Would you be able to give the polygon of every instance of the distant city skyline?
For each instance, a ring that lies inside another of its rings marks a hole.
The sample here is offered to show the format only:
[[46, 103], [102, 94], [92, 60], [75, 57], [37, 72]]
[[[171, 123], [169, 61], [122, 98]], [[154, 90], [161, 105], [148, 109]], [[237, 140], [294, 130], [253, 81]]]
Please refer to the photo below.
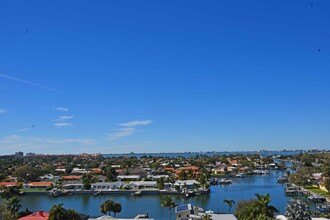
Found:
[[176, 152], [273, 150], [330, 149], [330, 22], [330, 2], [321, 0], [315, 1], [231, 1], [227, 2], [211, 1], [207, 3], [198, 1], [163, 2], [145, 1], [94, 2], [81, 0], [50, 2], [37, 0], [33, 1], [3, 1], [0, 6], [0, 58], [0, 154], [12, 154], [19, 151], [49, 154], [85, 153]]

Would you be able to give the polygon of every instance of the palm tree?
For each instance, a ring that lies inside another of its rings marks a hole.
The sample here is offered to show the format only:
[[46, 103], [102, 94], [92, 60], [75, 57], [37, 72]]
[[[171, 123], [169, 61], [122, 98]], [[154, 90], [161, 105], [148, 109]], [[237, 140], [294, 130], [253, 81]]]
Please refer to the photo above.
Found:
[[292, 200], [294, 201], [290, 201], [288, 205], [286, 206], [286, 210], [285, 214], [289, 220], [303, 219], [310, 220], [311, 218], [311, 213], [308, 206], [303, 202], [300, 200]]
[[60, 205], [53, 205], [49, 212], [49, 218], [47, 219], [52, 220], [60, 220], [67, 219], [67, 212], [65, 208], [63, 208], [63, 204], [58, 204]]
[[7, 200], [8, 200], [12, 197], [20, 194], [20, 189], [17, 187], [16, 186], [12, 187], [8, 187], [4, 186], [1, 190], [2, 190], [1, 197]]
[[18, 197], [13, 197], [8, 200], [7, 201], [7, 210], [10, 212], [11, 216], [15, 218], [16, 216], [16, 215], [21, 207], [20, 200]]
[[269, 193], [265, 195], [255, 194], [257, 198], [257, 208], [258, 214], [264, 214], [269, 217], [274, 217], [274, 214], [279, 211], [274, 207], [275, 206], [269, 205], [271, 201], [270, 195]]
[[67, 219], [74, 220], [79, 220], [81, 219], [80, 215], [77, 211], [72, 209], [68, 209], [66, 213], [67, 217]]
[[169, 220], [171, 220], [171, 209], [176, 206], [174, 201], [173, 201], [172, 197], [171, 197], [167, 195], [161, 198], [161, 206], [166, 207], [170, 208], [169, 209]]
[[116, 213], [120, 213], [122, 209], [122, 207], [120, 203], [114, 203], [112, 211], [114, 212], [114, 218], [116, 215]]
[[229, 208], [229, 213], [231, 213], [231, 209], [233, 205], [234, 203], [235, 205], [235, 201], [233, 200], [229, 200], [225, 199], [223, 202], [223, 203], [227, 203]]
[[106, 201], [102, 203], [100, 207], [100, 211], [104, 214], [107, 214], [107, 212], [109, 216], [112, 210], [113, 211], [114, 202], [111, 200], [106, 200]]

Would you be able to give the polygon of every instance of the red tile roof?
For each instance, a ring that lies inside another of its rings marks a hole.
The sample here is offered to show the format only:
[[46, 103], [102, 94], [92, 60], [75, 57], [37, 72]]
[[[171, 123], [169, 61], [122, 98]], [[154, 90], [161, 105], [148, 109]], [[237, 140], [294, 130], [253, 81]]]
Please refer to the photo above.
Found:
[[82, 178], [82, 176], [70, 175], [66, 176], [62, 176], [62, 179], [67, 180], [78, 180]]
[[50, 186], [54, 183], [50, 182], [31, 182], [26, 185], [30, 186]]
[[48, 220], [49, 216], [49, 213], [41, 211], [34, 213], [24, 217], [17, 219], [20, 220]]
[[13, 186], [17, 186], [19, 184], [16, 182], [0, 182], [0, 186], [5, 186], [9, 187]]
[[198, 167], [196, 166], [188, 166], [186, 167], [182, 167], [178, 169], [187, 170], [198, 170]]

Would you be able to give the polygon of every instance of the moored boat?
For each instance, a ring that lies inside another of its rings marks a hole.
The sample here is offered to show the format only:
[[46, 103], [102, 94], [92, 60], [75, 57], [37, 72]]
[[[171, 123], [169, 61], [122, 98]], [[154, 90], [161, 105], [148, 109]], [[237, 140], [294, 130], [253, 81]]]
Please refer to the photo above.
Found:
[[232, 182], [233, 181], [225, 178], [223, 178], [218, 182], [221, 184], [231, 184]]
[[326, 202], [326, 198], [322, 196], [309, 196], [308, 198], [311, 202], [318, 203], [322, 203]]

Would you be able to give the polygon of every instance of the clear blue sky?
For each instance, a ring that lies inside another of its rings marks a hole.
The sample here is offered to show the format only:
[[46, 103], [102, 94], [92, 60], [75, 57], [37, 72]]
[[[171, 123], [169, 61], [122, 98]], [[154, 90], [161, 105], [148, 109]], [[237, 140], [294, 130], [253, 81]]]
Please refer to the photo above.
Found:
[[229, 150], [288, 149], [330, 148], [330, 1], [325, 0], [213, 1], [83, 1], [24, 1], [2, 0], [0, 4], [0, 144], [1, 154], [9, 154], [18, 151], [44, 153], [66, 153], [99, 152], [105, 153], [138, 152], [219, 151]]

